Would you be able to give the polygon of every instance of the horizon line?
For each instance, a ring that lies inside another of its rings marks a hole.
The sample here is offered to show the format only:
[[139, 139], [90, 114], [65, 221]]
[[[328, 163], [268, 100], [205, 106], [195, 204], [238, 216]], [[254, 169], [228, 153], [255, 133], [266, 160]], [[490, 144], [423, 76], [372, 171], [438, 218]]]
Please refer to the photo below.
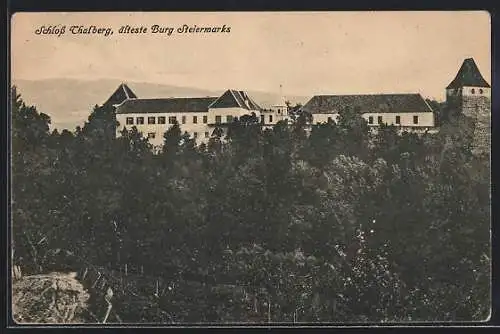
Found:
[[[210, 92], [220, 91], [223, 92], [229, 89], [252, 91], [255, 93], [276, 94], [280, 94], [280, 91], [269, 91], [256, 89], [224, 88], [203, 88], [192, 86], [175, 85], [175, 84], [154, 81], [136, 80], [124, 80], [120, 78], [111, 77], [93, 78], [62, 77], [51, 77], [36, 79], [21, 78], [19, 77], [15, 78], [11, 76], [11, 86], [16, 81], [23, 81], [38, 82], [52, 80], [68, 80], [90, 82], [94, 82], [103, 80], [108, 81], [115, 81], [119, 84], [127, 84], [131, 83], [142, 84], [149, 84], [163, 86], [168, 86], [180, 88], [200, 90]], [[327, 93], [319, 92], [321, 93], [300, 94], [292, 93], [283, 95], [286, 97], [303, 98], [310, 98], [315, 96], [319, 96], [364, 95], [374, 95], [397, 94], [418, 94], [424, 97], [438, 101], [442, 101], [442, 99], [432, 95], [425, 94], [420, 91], [409, 90], [405, 91], [406, 90], [399, 91], [393, 90], [391, 91], [385, 90], [383, 91], [371, 91], [344, 93], [337, 94], [335, 93]]]

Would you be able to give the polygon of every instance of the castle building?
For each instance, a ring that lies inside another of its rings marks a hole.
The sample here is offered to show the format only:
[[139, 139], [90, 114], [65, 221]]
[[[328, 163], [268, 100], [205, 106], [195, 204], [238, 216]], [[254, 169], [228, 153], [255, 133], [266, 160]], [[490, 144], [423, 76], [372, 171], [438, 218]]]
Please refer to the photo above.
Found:
[[473, 58], [466, 58], [463, 62], [457, 74], [453, 80], [446, 88], [446, 103], [448, 111], [452, 114], [459, 113], [471, 119], [474, 127], [474, 142], [473, 144], [475, 153], [488, 152], [490, 148], [491, 138], [491, 88], [481, 74]]
[[435, 116], [433, 110], [420, 94], [366, 94], [362, 95], [317, 95], [311, 98], [301, 109], [311, 114], [313, 124], [323, 123], [331, 121], [337, 122], [340, 112], [346, 108], [353, 108], [354, 111], [359, 112], [366, 121], [370, 127], [375, 127], [385, 124], [398, 126], [402, 130], [417, 132], [421, 132], [433, 130], [435, 126]]
[[[246, 92], [232, 89], [226, 90], [220, 97], [187, 97], [165, 98], [151, 98], [143, 99], [136, 96], [126, 84], [121, 84], [106, 103], [111, 103], [115, 108], [116, 119], [119, 124], [117, 128], [117, 137], [124, 128], [129, 130], [135, 126], [137, 130], [147, 137], [152, 145], [158, 149], [164, 142], [163, 134], [177, 122], [182, 133], [187, 132], [198, 144], [207, 143], [215, 128], [219, 127], [226, 133], [228, 124], [232, 123], [234, 119], [246, 115], [256, 114], [255, 116], [262, 119], [263, 110]], [[276, 124], [277, 120], [271, 113], [266, 114], [267, 120], [263, 119], [264, 125]]]

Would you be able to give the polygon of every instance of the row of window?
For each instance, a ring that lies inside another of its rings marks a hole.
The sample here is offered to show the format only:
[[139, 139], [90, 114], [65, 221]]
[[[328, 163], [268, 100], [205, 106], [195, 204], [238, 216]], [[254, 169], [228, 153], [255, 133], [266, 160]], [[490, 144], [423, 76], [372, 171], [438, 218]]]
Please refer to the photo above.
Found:
[[[458, 88], [457, 88], [453, 90], [453, 92], [456, 96], [457, 95], [462, 91]], [[479, 89], [478, 92], [479, 95], [482, 95], [484, 93], [483, 89]], [[471, 94], [476, 94], [476, 91], [473, 87], [471, 90]]]
[[[156, 134], [155, 132], [152, 132], [148, 133], [147, 137], [150, 139], [152, 139], [156, 138]], [[210, 136], [209, 132], [205, 132], [204, 134], [205, 138], [209, 138]], [[194, 132], [193, 135], [194, 138], [198, 138], [198, 132]]]
[[[151, 116], [153, 117], [147, 117], [147, 124], [166, 124], [166, 116], [161, 116], [157, 117]], [[135, 124], [140, 125], [144, 125], [145, 117], [135, 117]], [[177, 116], [169, 116], [168, 119], [168, 124], [174, 124], [177, 120]], [[126, 117], [126, 125], [134, 125], [134, 117]], [[229, 114], [226, 118], [226, 123], [233, 123], [233, 116]], [[215, 116], [215, 122], [218, 124], [222, 123], [222, 116]], [[192, 116], [192, 124], [198, 124], [198, 116]], [[181, 124], [186, 124], [187, 120], [187, 116], [181, 116]], [[208, 123], [208, 117], [203, 115], [203, 122], [204, 124]], [[270, 117], [271, 121], [272, 121], [272, 116]]]
[[[368, 123], [370, 124], [374, 124], [374, 118], [373, 116], [369, 116], [368, 119]], [[383, 118], [382, 116], [378, 116], [377, 119], [377, 124], [382, 124], [383, 122]], [[401, 124], [401, 117], [396, 115], [395, 124]], [[418, 124], [418, 116], [413, 116], [413, 124]], [[328, 123], [334, 122], [332, 117], [328, 117]]]
[[[221, 124], [222, 122], [222, 116], [215, 116], [215, 123], [217, 124]], [[232, 115], [228, 115], [227, 117], [226, 115], [226, 123], [232, 123], [233, 121], [233, 117]]]
[[[159, 124], [166, 124], [166, 116], [159, 116], [157, 122]], [[167, 118], [169, 124], [174, 124], [177, 120], [177, 116], [171, 116]], [[134, 125], [134, 117], [126, 117], [126, 125]], [[144, 117], [136, 117], [135, 124], [141, 125], [144, 124]], [[156, 124], [156, 117], [147, 117], [148, 124]], [[222, 116], [215, 116], [215, 124], [222, 124]], [[231, 123], [233, 120], [233, 116], [229, 115], [225, 117], [227, 123]], [[198, 121], [198, 116], [192, 116], [192, 123], [197, 125]], [[374, 124], [374, 117], [369, 115], [368, 120], [368, 124]], [[377, 120], [377, 124], [383, 124], [383, 117], [378, 115]], [[400, 124], [401, 120], [401, 116], [396, 116], [395, 120], [395, 124]], [[413, 116], [413, 124], [418, 124], [419, 121], [418, 116]], [[181, 122], [182, 124], [186, 124], [187, 117], [182, 115]], [[268, 115], [269, 123], [273, 123], [273, 115]], [[208, 121], [207, 116], [203, 116], [203, 122], [205, 125]], [[265, 121], [265, 116], [261, 114], [261, 122], [264, 123]], [[328, 123], [333, 121], [332, 117], [328, 117]]]
[[[416, 115], [414, 116], [413, 117], [413, 124], [418, 124], [419, 120], [418, 116]], [[395, 124], [401, 124], [401, 118], [400, 116], [396, 116], [395, 119]], [[373, 116], [369, 116], [368, 119], [368, 123], [370, 124], [374, 124], [374, 118]], [[382, 124], [383, 122], [383, 118], [382, 116], [378, 116], [377, 119], [377, 124]]]
[[[147, 124], [166, 124], [166, 120], [167, 120], [165, 116], [160, 116], [158, 117], [147, 117]], [[135, 124], [140, 125], [144, 124], [145, 118], [143, 117], [136, 117], [135, 120]], [[173, 124], [178, 121], [176, 116], [171, 116], [169, 117], [168, 118], [168, 124]], [[132, 117], [127, 117], [126, 120], [126, 124], [129, 125], [133, 125], [134, 123], [134, 118]], [[181, 123], [186, 125], [187, 119], [186, 115], [181, 117]], [[193, 116], [192, 120], [193, 124], [197, 124], [198, 122], [198, 116]], [[203, 123], [207, 123], [208, 122], [208, 118], [207, 116], [203, 116]]]
[[[269, 115], [268, 117], [269, 121], [269, 123], [272, 123], [273, 121], [273, 115]], [[261, 123], [265, 123], [265, 115], [261, 115]]]
[[[157, 117], [151, 116], [153, 117], [147, 117], [147, 124], [166, 124], [166, 116], [161, 116]], [[136, 117], [134, 122], [134, 117], [126, 117], [126, 125], [133, 125], [135, 124], [140, 125], [144, 125], [145, 117]], [[168, 124], [174, 124], [177, 120], [177, 116], [169, 116], [168, 119]], [[215, 124], [222, 124], [222, 116], [215, 116]], [[231, 114], [226, 117], [226, 123], [232, 123], [234, 118]], [[192, 116], [192, 123], [197, 125], [198, 121], [198, 116]], [[181, 116], [181, 124], [186, 124], [187, 120], [187, 116]], [[273, 123], [273, 114], [268, 116], [269, 123]], [[205, 125], [208, 121], [208, 117], [203, 115], [203, 122]], [[261, 122], [264, 123], [265, 121], [265, 116], [261, 114]]]

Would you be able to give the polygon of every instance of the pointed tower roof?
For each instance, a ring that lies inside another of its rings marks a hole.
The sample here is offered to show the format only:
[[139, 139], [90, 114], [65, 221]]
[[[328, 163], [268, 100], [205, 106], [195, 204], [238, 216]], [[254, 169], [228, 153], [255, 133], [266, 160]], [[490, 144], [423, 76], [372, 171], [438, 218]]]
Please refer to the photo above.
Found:
[[455, 78], [447, 87], [447, 89], [454, 88], [458, 88], [466, 86], [483, 87], [491, 87], [485, 80], [482, 76], [476, 64], [472, 58], [466, 58], [462, 64]]
[[118, 87], [114, 92], [108, 99], [104, 104], [104, 105], [108, 105], [109, 104], [114, 105], [122, 103], [124, 100], [137, 98], [137, 97], [133, 91], [124, 83], [123, 83], [118, 86]]

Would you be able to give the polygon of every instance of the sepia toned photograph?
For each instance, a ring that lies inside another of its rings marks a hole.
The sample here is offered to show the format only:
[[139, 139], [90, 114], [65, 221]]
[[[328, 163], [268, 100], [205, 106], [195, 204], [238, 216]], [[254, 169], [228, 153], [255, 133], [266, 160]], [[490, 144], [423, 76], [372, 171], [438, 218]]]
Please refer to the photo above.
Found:
[[210, 325], [279, 326], [458, 322], [463, 323], [488, 321], [491, 315], [491, 18], [487, 11], [409, 11], [283, 12], [18, 12], [10, 21], [11, 227], [11, 316], [16, 325]]

